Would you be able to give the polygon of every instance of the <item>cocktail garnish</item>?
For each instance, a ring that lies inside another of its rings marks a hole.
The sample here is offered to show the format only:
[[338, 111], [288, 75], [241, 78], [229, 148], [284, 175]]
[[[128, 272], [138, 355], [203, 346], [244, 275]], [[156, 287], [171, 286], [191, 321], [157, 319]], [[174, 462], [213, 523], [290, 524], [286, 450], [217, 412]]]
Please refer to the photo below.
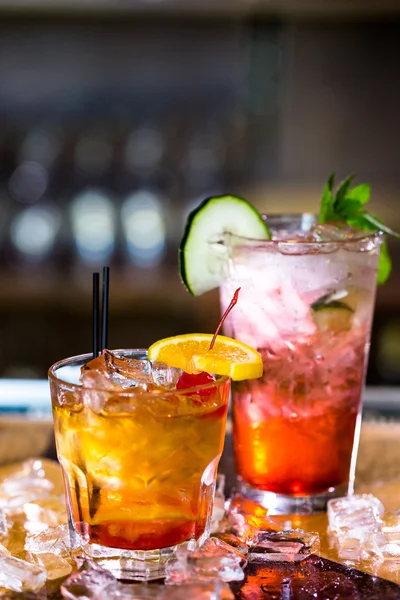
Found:
[[[252, 347], [238, 340], [218, 334], [210, 350], [214, 334], [203, 334], [195, 333], [175, 336], [160, 340], [151, 345], [148, 351], [148, 360], [162, 362], [171, 367], [179, 368], [189, 374], [198, 374], [203, 371], [219, 375], [231, 377], [234, 382], [262, 377], [263, 365], [261, 354]], [[228, 310], [221, 320], [227, 318]], [[234, 306], [236, 302], [232, 301], [230, 309]], [[234, 296], [235, 301], [237, 298], [237, 291]]]
[[[204, 371], [196, 374], [192, 374], [184, 372], [182, 374], [179, 378], [176, 384], [176, 389], [188, 389], [203, 385], [209, 384], [215, 382], [215, 376]], [[208, 397], [214, 393], [213, 388], [208, 388], [201, 390], [197, 390], [193, 393], [201, 396], [202, 397]]]
[[[214, 376], [206, 372], [202, 371], [203, 372], [191, 374], [184, 372], [177, 381], [176, 388], [179, 389], [189, 388], [209, 383], [215, 380]], [[213, 349], [218, 334], [229, 313], [237, 303], [240, 289], [239, 287], [234, 293], [232, 300], [222, 316], [210, 344], [209, 350]], [[207, 389], [196, 392], [202, 396], [209, 396], [212, 389]]]
[[[334, 185], [335, 175], [331, 174], [326, 183], [323, 192], [320, 204], [319, 219], [319, 224], [330, 223], [345, 223], [360, 230], [369, 231], [382, 232], [400, 239], [400, 235], [388, 227], [377, 217], [363, 208], [369, 202], [371, 190], [369, 184], [362, 184], [352, 187], [353, 174], [342, 181], [334, 192]], [[391, 271], [391, 262], [386, 241], [384, 240], [381, 247], [378, 269], [378, 284], [383, 284], [389, 276]]]
[[256, 209], [245, 199], [230, 195], [211, 197], [206, 199], [188, 215], [179, 250], [179, 268], [182, 281], [189, 292], [194, 295], [199, 295], [220, 285], [223, 277], [223, 271], [224, 259], [215, 254], [215, 247], [209, 242], [223, 238], [224, 233], [228, 232], [243, 237], [265, 240], [271, 239], [271, 234], [266, 222]]
[[222, 316], [212, 339], [209, 349], [212, 350], [214, 346], [217, 336], [222, 326], [228, 315], [236, 304], [238, 300], [239, 292], [241, 288], [239, 287], [234, 293], [233, 297], [229, 305]]

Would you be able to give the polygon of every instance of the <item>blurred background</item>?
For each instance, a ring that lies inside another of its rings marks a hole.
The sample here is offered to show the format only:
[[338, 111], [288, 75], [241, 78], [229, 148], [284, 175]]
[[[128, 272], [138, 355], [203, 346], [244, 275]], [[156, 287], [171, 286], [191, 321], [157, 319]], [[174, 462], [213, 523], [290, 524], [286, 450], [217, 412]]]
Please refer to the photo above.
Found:
[[[91, 349], [91, 273], [105, 264], [111, 265], [110, 347], [144, 346], [162, 337], [190, 331], [213, 331], [220, 315], [216, 292], [192, 299], [180, 283], [177, 268], [177, 249], [187, 214], [205, 196], [228, 192], [245, 196], [264, 212], [316, 211], [324, 181], [333, 170], [341, 178], [354, 171], [358, 181], [372, 183], [374, 209], [392, 228], [400, 230], [399, 194], [400, 84], [398, 69], [400, 54], [400, 4], [392, 0], [0, 0], [0, 377], [44, 378], [52, 361]], [[378, 293], [368, 382], [375, 385], [400, 384], [400, 243], [389, 241], [394, 265], [391, 279]]]

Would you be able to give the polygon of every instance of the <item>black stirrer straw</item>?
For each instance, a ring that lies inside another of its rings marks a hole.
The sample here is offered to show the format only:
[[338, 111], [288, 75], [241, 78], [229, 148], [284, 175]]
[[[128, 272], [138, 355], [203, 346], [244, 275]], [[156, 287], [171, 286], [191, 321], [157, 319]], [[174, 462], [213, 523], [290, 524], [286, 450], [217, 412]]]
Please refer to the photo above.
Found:
[[97, 357], [99, 353], [99, 318], [100, 314], [99, 297], [99, 273], [95, 272], [97, 273], [93, 273], [93, 312], [92, 316], [93, 322], [93, 358]]
[[101, 343], [101, 352], [108, 347], [108, 315], [109, 293], [109, 279], [110, 271], [109, 267], [103, 267], [103, 272], [102, 295], [102, 320]]

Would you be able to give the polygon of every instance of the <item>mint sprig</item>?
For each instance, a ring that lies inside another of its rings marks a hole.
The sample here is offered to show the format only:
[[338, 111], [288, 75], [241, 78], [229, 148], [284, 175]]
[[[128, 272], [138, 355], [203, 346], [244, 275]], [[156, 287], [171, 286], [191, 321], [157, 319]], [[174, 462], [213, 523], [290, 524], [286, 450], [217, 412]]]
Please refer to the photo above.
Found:
[[[363, 208], [370, 201], [371, 189], [369, 184], [362, 184], [351, 187], [354, 175], [351, 175], [341, 182], [334, 192], [334, 185], [335, 175], [331, 174], [326, 183], [322, 195], [318, 220], [320, 224], [329, 223], [333, 223], [337, 224], [344, 223], [361, 230], [366, 231], [381, 231], [400, 240], [400, 235], [388, 227], [377, 217]], [[378, 284], [383, 284], [388, 278], [390, 274], [392, 265], [387, 246], [386, 240], [382, 240], [378, 268], [378, 275], [377, 280]]]

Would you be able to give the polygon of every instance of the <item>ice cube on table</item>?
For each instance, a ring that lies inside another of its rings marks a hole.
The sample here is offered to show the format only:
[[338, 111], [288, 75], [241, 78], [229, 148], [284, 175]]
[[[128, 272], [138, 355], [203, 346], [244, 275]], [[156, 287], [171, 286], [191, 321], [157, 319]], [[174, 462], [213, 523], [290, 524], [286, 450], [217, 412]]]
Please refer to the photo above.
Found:
[[0, 540], [8, 536], [8, 524], [7, 517], [5, 513], [1, 508], [0, 511]]
[[375, 531], [380, 531], [382, 523], [382, 518], [384, 511], [383, 504], [377, 498], [370, 494], [362, 494], [360, 495], [354, 495], [342, 498], [333, 499], [328, 502], [328, 511], [329, 529], [334, 532], [340, 537], [349, 535], [354, 538], [363, 539], [371, 533]]
[[222, 547], [224, 547], [223, 544], [229, 546], [229, 551], [234, 551], [240, 554], [244, 557], [247, 555], [249, 549], [247, 545], [239, 538], [233, 534], [220, 532], [216, 532], [212, 534], [210, 539], [214, 540], [218, 543], [221, 543]]
[[209, 544], [203, 546], [200, 550], [193, 552], [189, 552], [186, 557], [189, 579], [200, 579], [215, 578], [226, 582], [235, 581], [241, 581], [244, 577], [244, 573], [241, 564], [243, 557], [237, 553], [231, 552], [214, 541], [210, 540]]
[[45, 478], [45, 470], [42, 461], [39, 459], [28, 459], [20, 463], [19, 462], [11, 473], [3, 482], [22, 478], [26, 476], [33, 477]]
[[391, 513], [386, 513], [384, 517], [382, 527], [382, 531], [388, 543], [394, 542], [396, 543], [400, 543], [400, 515], [396, 511]]
[[189, 570], [187, 566], [187, 562], [185, 552], [177, 552], [174, 559], [168, 562], [165, 569], [165, 575], [166, 573], [165, 582], [167, 584], [177, 584], [189, 580], [190, 576]]
[[65, 505], [64, 503], [64, 512], [55, 511], [49, 508], [45, 508], [35, 503], [24, 503], [23, 508], [26, 517], [26, 521], [24, 527], [29, 534], [37, 534], [49, 528], [53, 528], [65, 523], [66, 520]]
[[238, 537], [246, 544], [254, 544], [259, 531], [276, 531], [280, 529], [272, 520], [267, 517], [267, 510], [260, 505], [239, 495], [236, 495], [226, 503], [228, 506], [225, 518], [220, 524], [220, 530], [226, 533], [231, 533]]
[[32, 536], [27, 536], [25, 543], [25, 550], [34, 554], [52, 553], [64, 557], [70, 556], [71, 552], [79, 549], [79, 541], [71, 533], [67, 524], [66, 524], [53, 528], [49, 528], [42, 532]]
[[229, 506], [228, 508], [229, 512], [238, 512], [244, 515], [247, 515], [251, 517], [265, 518], [268, 514], [268, 510], [260, 504], [240, 494], [234, 494], [228, 501]]
[[212, 539], [198, 550], [192, 552], [182, 551], [178, 551], [176, 555], [176, 560], [168, 564], [166, 568], [166, 582], [172, 584], [183, 582], [206, 581], [210, 579], [218, 579], [226, 582], [233, 581], [241, 581], [244, 577], [244, 572], [240, 565], [243, 561], [243, 556], [236, 552], [221, 546], [219, 543]]
[[115, 582], [107, 586], [106, 588], [101, 590], [96, 596], [96, 600], [158, 600], [161, 596], [162, 593], [165, 588], [162, 584], [156, 584], [138, 583], [126, 584]]
[[400, 544], [391, 542], [392, 543], [386, 543], [381, 549], [382, 556], [384, 560], [391, 560], [400, 561]]
[[233, 554], [239, 557], [243, 561], [245, 560], [248, 552], [248, 546], [244, 544], [236, 545], [229, 543], [220, 537], [214, 537], [214, 536], [207, 539], [200, 550], [205, 551], [216, 552], [220, 550], [225, 553], [229, 554]]
[[258, 528], [255, 526], [249, 523], [245, 515], [237, 512], [228, 512], [225, 517], [220, 523], [220, 528], [219, 526], [220, 532], [231, 533], [241, 540], [244, 544], [252, 544], [258, 532]]
[[[385, 560], [385, 557], [392, 559], [400, 555], [393, 540], [388, 539], [383, 531], [386, 522], [382, 520], [384, 513], [384, 508], [380, 500], [370, 494], [361, 494], [328, 501], [328, 509], [329, 529], [335, 536], [335, 543], [339, 558], [352, 562], [357, 562], [361, 560]], [[387, 532], [396, 536], [397, 519], [388, 520], [386, 526]]]
[[0, 557], [3, 556], [10, 556], [11, 553], [10, 552], [4, 545], [0, 544]]
[[108, 571], [90, 562], [85, 562], [82, 566], [80, 571], [73, 574], [61, 585], [61, 595], [68, 600], [97, 600], [98, 596], [112, 599], [112, 595], [105, 596], [101, 594], [106, 592], [108, 587], [111, 590], [118, 585], [117, 579]]
[[[58, 514], [60, 518], [64, 518], [64, 521], [67, 522], [67, 512], [65, 498], [64, 494], [60, 495], [53, 495], [43, 498], [38, 499], [33, 502], [27, 504], [32, 504], [45, 510], [49, 510], [53, 512]], [[26, 516], [28, 516], [27, 512], [24, 510]]]
[[233, 594], [226, 583], [213, 581], [211, 582], [198, 582], [169, 586], [165, 586], [161, 584], [122, 584], [120, 583], [112, 584], [99, 592], [96, 596], [96, 600], [233, 600]]
[[7, 515], [17, 514], [23, 511], [23, 503], [30, 502], [43, 498], [49, 497], [54, 487], [53, 483], [45, 477], [45, 473], [41, 460], [30, 460], [24, 462], [14, 473], [2, 481], [0, 485], [0, 506]]
[[349, 537], [344, 537], [335, 539], [335, 544], [339, 558], [345, 561], [354, 562], [359, 562], [362, 558], [362, 550], [360, 540], [355, 538]]
[[300, 562], [304, 560], [313, 553], [318, 552], [320, 547], [320, 542], [318, 533], [307, 533], [300, 529], [280, 532], [260, 532], [257, 539], [256, 543], [250, 547], [248, 558], [250, 562]]
[[57, 555], [50, 553], [43, 553], [39, 555], [32, 555], [32, 559], [28, 561], [45, 569], [47, 573], [47, 580], [53, 580], [68, 576], [72, 572], [73, 566], [63, 558]]
[[384, 560], [400, 561], [400, 544], [394, 541], [389, 542], [383, 532], [374, 532], [359, 544], [360, 548], [361, 558], [367, 560], [374, 558]]
[[0, 556], [0, 587], [17, 592], [36, 592], [43, 586], [46, 580], [46, 570], [43, 568], [25, 561], [9, 556]]

